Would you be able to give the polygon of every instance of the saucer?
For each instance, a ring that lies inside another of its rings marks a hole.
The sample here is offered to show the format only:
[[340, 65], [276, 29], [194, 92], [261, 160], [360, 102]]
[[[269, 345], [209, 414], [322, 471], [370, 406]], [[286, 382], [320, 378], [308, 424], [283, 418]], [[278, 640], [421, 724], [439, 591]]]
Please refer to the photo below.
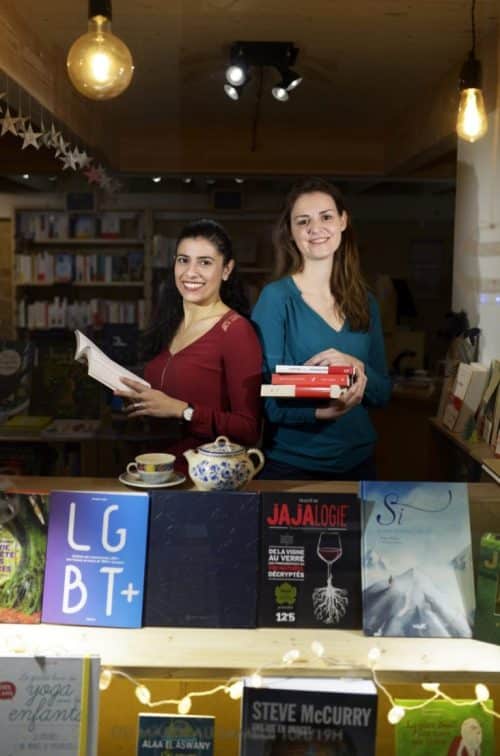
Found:
[[155, 489], [176, 486], [186, 481], [186, 477], [180, 473], [174, 472], [172, 478], [162, 483], [151, 484], [130, 477], [127, 472], [120, 474], [118, 479], [122, 483], [128, 486], [145, 489]]

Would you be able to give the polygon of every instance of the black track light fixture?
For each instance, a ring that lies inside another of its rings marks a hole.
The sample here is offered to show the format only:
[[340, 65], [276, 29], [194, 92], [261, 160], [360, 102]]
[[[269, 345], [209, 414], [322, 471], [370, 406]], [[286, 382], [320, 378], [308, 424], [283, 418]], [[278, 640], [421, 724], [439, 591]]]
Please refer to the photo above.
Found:
[[224, 90], [228, 97], [234, 100], [239, 100], [243, 87], [250, 81], [250, 71], [253, 66], [261, 69], [266, 66], [275, 68], [279, 71], [281, 79], [272, 89], [273, 96], [280, 101], [288, 100], [290, 92], [302, 82], [302, 77], [290, 68], [295, 63], [299, 50], [292, 42], [259, 42], [239, 41], [232, 44], [230, 55], [230, 63], [225, 72], [226, 82], [224, 86]]

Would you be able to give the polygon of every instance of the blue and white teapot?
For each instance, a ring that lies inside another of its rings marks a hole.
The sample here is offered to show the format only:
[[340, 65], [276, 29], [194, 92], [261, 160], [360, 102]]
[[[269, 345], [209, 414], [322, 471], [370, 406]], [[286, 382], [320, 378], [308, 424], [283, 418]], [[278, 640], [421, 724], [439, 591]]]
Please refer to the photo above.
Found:
[[[247, 449], [237, 444], [233, 443], [225, 436], [218, 436], [214, 442], [183, 452], [188, 463], [189, 475], [198, 489], [206, 491], [227, 490], [237, 490], [241, 488], [255, 476], [263, 467], [265, 460], [263, 453], [259, 449], [253, 448]], [[253, 456], [257, 457], [257, 461], [252, 460]]]

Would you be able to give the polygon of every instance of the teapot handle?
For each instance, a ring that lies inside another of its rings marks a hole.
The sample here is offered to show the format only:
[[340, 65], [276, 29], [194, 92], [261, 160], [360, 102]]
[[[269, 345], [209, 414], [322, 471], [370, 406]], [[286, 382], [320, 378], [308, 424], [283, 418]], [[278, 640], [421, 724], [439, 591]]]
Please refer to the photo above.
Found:
[[[260, 472], [264, 465], [265, 459], [264, 455], [261, 450], [255, 448], [251, 448], [247, 450], [248, 456], [253, 465], [254, 469], [252, 476], [252, 478]], [[253, 453], [258, 459], [258, 464], [255, 463], [251, 456]]]

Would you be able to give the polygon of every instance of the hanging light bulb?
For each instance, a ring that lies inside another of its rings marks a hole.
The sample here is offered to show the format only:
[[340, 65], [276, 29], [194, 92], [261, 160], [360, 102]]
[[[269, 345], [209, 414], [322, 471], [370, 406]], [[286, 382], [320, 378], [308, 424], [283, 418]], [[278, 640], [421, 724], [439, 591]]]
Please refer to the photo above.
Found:
[[482, 74], [480, 61], [475, 56], [475, 0], [472, 0], [471, 12], [472, 32], [472, 48], [460, 72], [460, 97], [456, 127], [458, 136], [465, 141], [473, 143], [485, 135], [488, 127], [487, 117], [481, 85]]
[[126, 44], [111, 32], [111, 0], [89, 0], [88, 25], [88, 32], [79, 37], [70, 48], [67, 59], [67, 67], [69, 78], [76, 89], [82, 94], [91, 99], [100, 100], [110, 99], [119, 95], [127, 88], [131, 81], [134, 69], [132, 57]]

